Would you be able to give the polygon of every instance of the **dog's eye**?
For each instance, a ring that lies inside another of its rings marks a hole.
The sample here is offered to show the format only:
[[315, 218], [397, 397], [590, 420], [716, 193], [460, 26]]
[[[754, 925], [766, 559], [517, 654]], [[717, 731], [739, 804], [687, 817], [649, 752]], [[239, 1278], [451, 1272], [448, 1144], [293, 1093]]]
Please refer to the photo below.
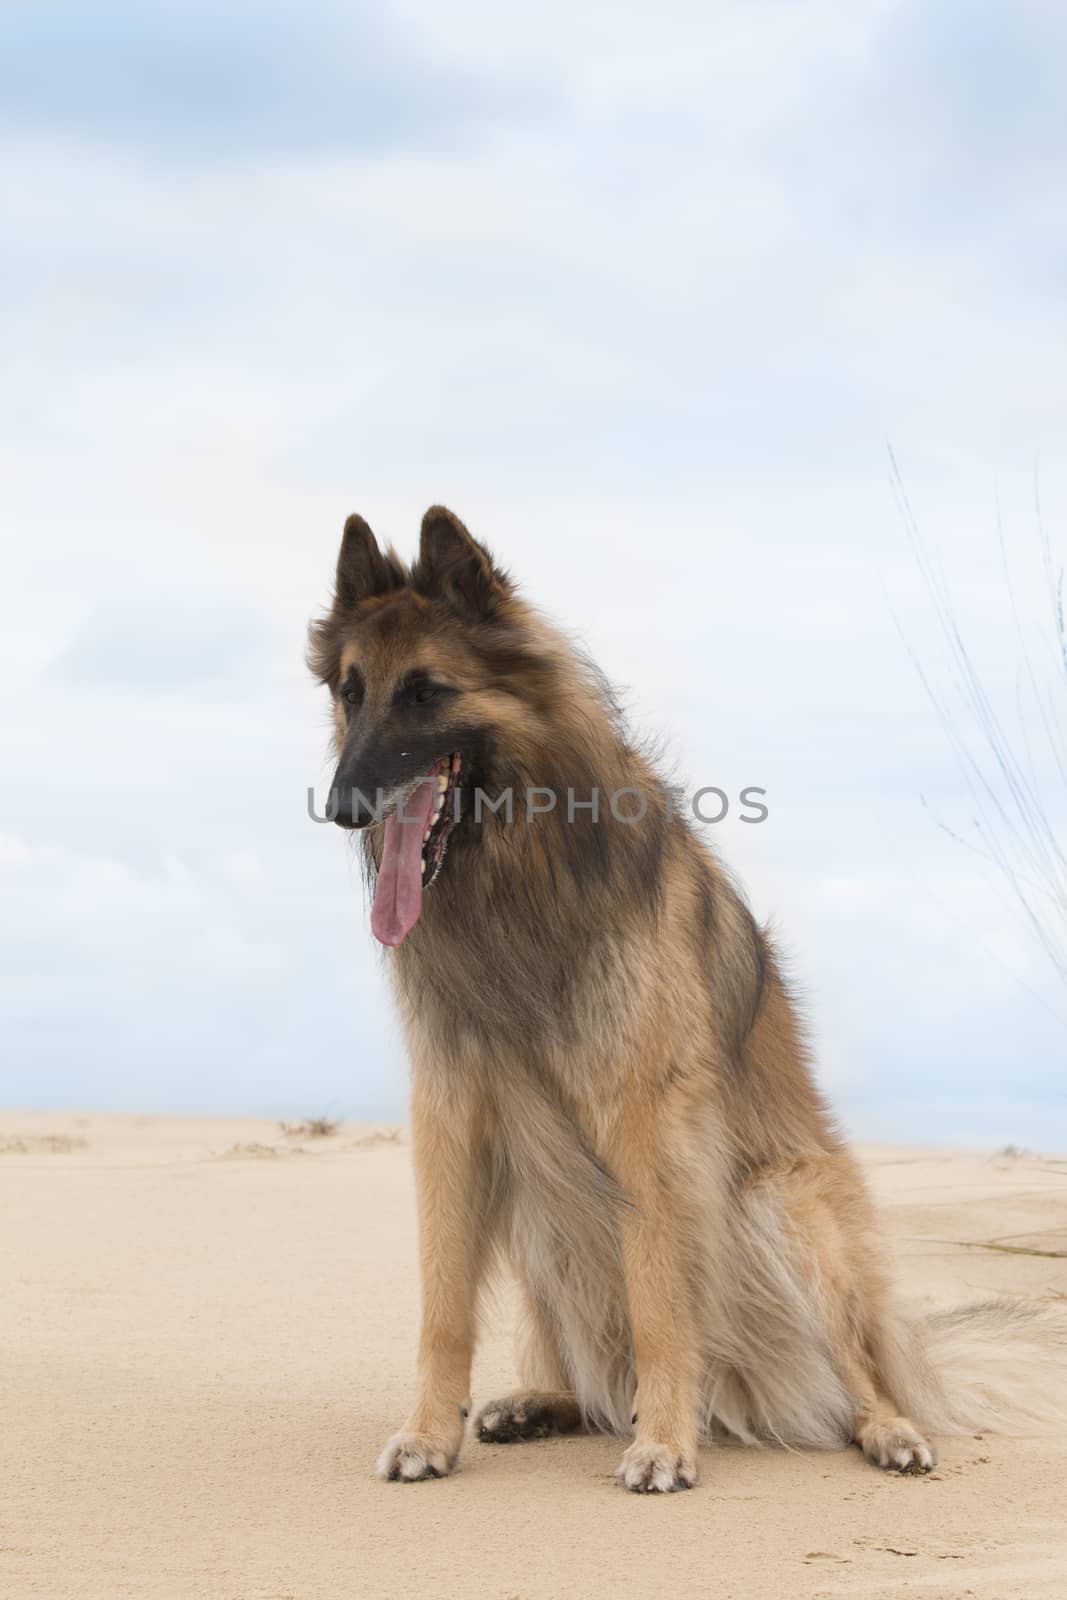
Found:
[[361, 676], [354, 667], [350, 667], [340, 689], [339, 699], [348, 707], [357, 707], [362, 704], [364, 696], [365, 686]]
[[409, 706], [421, 706], [437, 699], [447, 692], [447, 687], [434, 681], [422, 671], [415, 671], [408, 675], [397, 688], [394, 695], [394, 705], [399, 708]]

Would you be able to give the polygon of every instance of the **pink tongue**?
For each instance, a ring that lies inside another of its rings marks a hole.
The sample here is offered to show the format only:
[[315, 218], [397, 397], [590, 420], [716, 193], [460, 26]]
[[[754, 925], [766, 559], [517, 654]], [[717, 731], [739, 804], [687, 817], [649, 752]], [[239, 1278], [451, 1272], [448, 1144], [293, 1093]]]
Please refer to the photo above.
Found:
[[385, 824], [384, 842], [371, 915], [372, 932], [379, 941], [388, 946], [399, 946], [417, 922], [421, 911], [423, 866], [421, 853], [423, 837], [431, 816], [437, 792], [436, 770], [419, 782], [403, 807], [388, 818]]

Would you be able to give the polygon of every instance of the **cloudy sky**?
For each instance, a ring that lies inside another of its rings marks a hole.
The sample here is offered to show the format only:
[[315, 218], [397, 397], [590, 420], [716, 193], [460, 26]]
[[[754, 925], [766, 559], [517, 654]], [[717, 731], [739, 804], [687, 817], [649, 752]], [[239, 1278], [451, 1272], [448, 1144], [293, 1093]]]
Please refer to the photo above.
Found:
[[[354, 508], [408, 552], [427, 503], [448, 502], [623, 686], [636, 724], [661, 733], [681, 779], [768, 791], [768, 822], [707, 829], [775, 926], [808, 1001], [824, 1081], [858, 1135], [1067, 1148], [1067, 990], [974, 823], [995, 813], [929, 702], [916, 659], [962, 743], [988, 764], [891, 482], [888, 448], [983, 685], [1062, 839], [1064, 782], [1051, 748], [1067, 699], [1044, 583], [1035, 476], [1055, 566], [1067, 547], [1067, 125], [1061, 112], [1067, 21], [1051, 0], [648, 3], [556, 0], [520, 9], [476, 1], [160, 7], [11, 0], [0, 9], [0, 243], [4, 368], [1, 441], [0, 1074], [7, 1104], [399, 1117], [405, 1072], [358, 878], [342, 835], [307, 821], [305, 788], [325, 778], [326, 706], [301, 665], [305, 621], [325, 603], [342, 520]], [[1029, 894], [1047, 907], [1040, 864], [1014, 858], [1010, 796], [1000, 826]]]

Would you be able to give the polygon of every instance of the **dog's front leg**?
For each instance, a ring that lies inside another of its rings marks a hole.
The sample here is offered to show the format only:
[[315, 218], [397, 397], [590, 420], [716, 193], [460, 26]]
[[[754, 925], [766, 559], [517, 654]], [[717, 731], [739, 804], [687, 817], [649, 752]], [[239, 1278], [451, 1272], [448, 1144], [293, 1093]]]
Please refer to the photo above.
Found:
[[624, 1452], [617, 1474], [627, 1488], [637, 1492], [665, 1492], [692, 1487], [697, 1481], [697, 1354], [691, 1291], [683, 1259], [687, 1230], [683, 1174], [669, 1158], [665, 1133], [665, 1105], [642, 1103], [636, 1098], [620, 1112], [614, 1129], [612, 1154], [614, 1170], [631, 1204], [620, 1219], [624, 1275], [637, 1375], [634, 1409], [635, 1440]]
[[431, 1073], [415, 1072], [412, 1099], [412, 1136], [419, 1226], [422, 1310], [416, 1403], [404, 1429], [390, 1439], [376, 1464], [382, 1478], [407, 1481], [444, 1476], [455, 1466], [468, 1409], [478, 1271], [481, 1263], [486, 1222], [480, 1203], [485, 1142], [484, 1115], [475, 1092], [453, 1084], [443, 1091]]

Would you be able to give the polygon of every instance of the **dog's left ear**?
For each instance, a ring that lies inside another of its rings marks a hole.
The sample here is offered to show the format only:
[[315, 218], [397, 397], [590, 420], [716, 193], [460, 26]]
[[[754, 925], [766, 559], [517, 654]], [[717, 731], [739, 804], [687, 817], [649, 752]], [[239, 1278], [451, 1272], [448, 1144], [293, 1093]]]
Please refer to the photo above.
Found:
[[504, 574], [497, 570], [488, 551], [472, 537], [461, 521], [444, 506], [434, 506], [428, 510], [422, 521], [419, 556], [412, 569], [411, 580], [414, 590], [429, 597], [444, 600], [461, 613], [478, 620], [486, 620], [508, 591], [508, 582]]

